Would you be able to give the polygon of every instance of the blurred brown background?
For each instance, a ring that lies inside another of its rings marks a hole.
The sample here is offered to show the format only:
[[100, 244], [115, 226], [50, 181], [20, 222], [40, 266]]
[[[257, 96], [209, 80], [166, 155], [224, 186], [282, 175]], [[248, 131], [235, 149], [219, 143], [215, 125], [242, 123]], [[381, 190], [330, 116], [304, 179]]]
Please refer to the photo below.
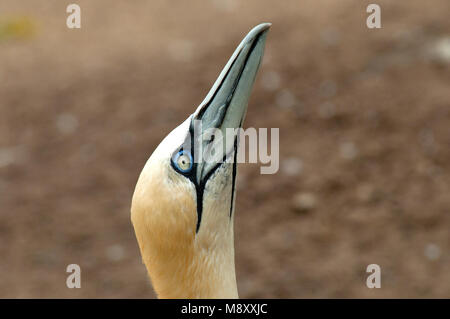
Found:
[[[71, 1], [0, 1], [0, 297], [132, 297], [155, 297], [140, 257], [129, 215], [131, 197], [141, 168], [160, 140], [197, 107], [242, 37], [259, 22], [273, 22], [268, 38], [265, 59], [255, 84], [245, 125], [255, 127], [280, 127], [280, 171], [275, 175], [259, 175], [259, 164], [240, 164], [235, 225], [236, 264], [240, 297], [308, 298], [325, 297], [450, 297], [450, 1], [442, 0], [377, 1], [382, 10], [382, 29], [367, 29], [366, 22], [368, 1], [263, 1], [259, 0], [169, 1], [74, 1], [81, 6], [82, 28], [71, 30], [66, 27], [66, 7]], [[74, 262], [82, 267], [82, 289], [67, 289], [65, 267]], [[368, 289], [365, 284], [367, 264], [380, 264], [382, 272], [382, 289]]]

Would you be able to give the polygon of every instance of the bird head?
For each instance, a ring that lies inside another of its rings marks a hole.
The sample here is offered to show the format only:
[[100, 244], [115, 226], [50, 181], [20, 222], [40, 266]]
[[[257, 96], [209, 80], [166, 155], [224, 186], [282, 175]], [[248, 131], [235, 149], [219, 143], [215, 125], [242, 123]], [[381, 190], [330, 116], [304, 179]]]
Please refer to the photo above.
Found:
[[166, 136], [150, 157], [140, 175], [132, 200], [131, 217], [143, 259], [157, 294], [164, 298], [202, 298], [221, 297], [226, 298], [237, 297], [234, 262], [233, 218], [237, 167], [236, 158], [239, 142], [237, 129], [241, 128], [245, 117], [249, 96], [263, 55], [266, 37], [270, 24], [265, 22], [251, 30], [238, 46], [206, 97], [193, 114]]

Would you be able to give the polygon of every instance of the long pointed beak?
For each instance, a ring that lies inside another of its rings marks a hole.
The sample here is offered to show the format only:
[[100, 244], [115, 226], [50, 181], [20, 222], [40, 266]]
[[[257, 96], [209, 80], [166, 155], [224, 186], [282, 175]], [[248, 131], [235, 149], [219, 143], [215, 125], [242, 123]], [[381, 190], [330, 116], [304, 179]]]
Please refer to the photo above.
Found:
[[[251, 30], [238, 46], [204, 100], [197, 109], [193, 115], [192, 120], [197, 123], [201, 123], [201, 134], [194, 137], [196, 145], [201, 145], [203, 152], [210, 150], [212, 145], [217, 145], [220, 141], [223, 152], [216, 153], [213, 160], [205, 160], [204, 154], [201, 154], [203, 160], [198, 165], [196, 178], [198, 182], [205, 181], [205, 176], [208, 176], [220, 162], [224, 160], [228, 154], [232, 153], [233, 149], [237, 152], [237, 141], [235, 135], [230, 136], [229, 132], [241, 127], [246, 114], [248, 102], [255, 78], [258, 69], [263, 56], [267, 33], [271, 25], [270, 23], [262, 23]], [[223, 140], [221, 141], [210, 136], [212, 129], [221, 130]]]

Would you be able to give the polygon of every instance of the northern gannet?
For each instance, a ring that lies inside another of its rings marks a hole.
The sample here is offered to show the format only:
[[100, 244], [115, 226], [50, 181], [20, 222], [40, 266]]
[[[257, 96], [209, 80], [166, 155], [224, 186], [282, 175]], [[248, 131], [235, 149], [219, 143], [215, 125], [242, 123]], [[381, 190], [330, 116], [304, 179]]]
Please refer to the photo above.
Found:
[[[206, 97], [193, 114], [164, 138], [147, 161], [139, 177], [132, 200], [131, 211], [131, 218], [141, 253], [153, 286], [159, 298], [238, 298], [235, 270], [233, 222], [237, 165], [236, 160], [238, 145], [238, 135], [227, 135], [228, 130], [241, 128], [245, 117], [249, 96], [263, 55], [266, 38], [270, 23], [262, 23], [251, 30], [239, 45], [222, 71]], [[220, 156], [204, 156], [219, 140], [207, 132], [216, 129], [223, 133], [223, 141], [222, 153], [216, 152]]]

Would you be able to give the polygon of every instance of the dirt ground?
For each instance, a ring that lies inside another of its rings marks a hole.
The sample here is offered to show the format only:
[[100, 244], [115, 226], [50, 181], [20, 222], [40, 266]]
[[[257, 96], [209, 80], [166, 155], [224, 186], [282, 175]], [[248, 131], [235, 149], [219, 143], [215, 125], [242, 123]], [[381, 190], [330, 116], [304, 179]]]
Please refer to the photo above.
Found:
[[[272, 22], [265, 57], [250, 100], [245, 127], [280, 128], [280, 171], [274, 175], [260, 175], [259, 164], [240, 164], [237, 189], [235, 232], [237, 280], [241, 298], [450, 297], [450, 1], [442, 0], [376, 1], [381, 7], [382, 29], [366, 28], [367, 1], [271, 1], [263, 0], [229, 1], [97, 1], [77, 0], [82, 10], [82, 28], [76, 31], [66, 28], [66, 1], [2, 1], [0, 10], [0, 298], [152, 298], [154, 294], [141, 259], [130, 218], [130, 201], [142, 166], [163, 137], [189, 115], [202, 100], [241, 38], [259, 22]], [[82, 267], [82, 289], [67, 289], [65, 267], [74, 262]], [[366, 288], [366, 266], [373, 263], [381, 266], [382, 288]]]

